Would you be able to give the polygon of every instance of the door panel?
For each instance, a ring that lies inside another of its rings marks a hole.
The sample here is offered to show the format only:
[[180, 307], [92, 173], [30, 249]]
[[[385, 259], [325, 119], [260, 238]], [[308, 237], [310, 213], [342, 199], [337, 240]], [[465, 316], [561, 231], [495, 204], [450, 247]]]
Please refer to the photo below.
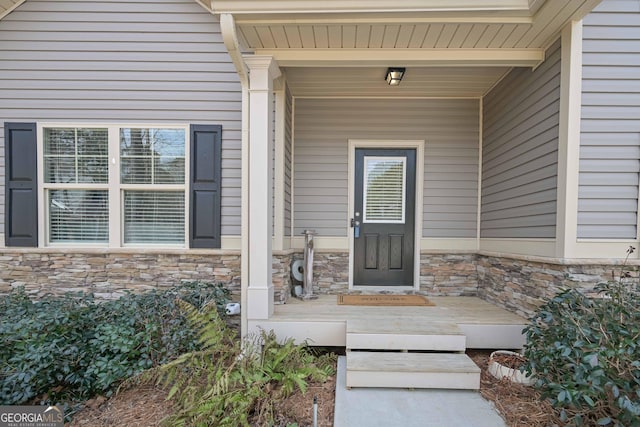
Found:
[[415, 161], [416, 153], [414, 149], [355, 149], [355, 163], [354, 234], [354, 285], [393, 286], [412, 286], [414, 266], [415, 184]]

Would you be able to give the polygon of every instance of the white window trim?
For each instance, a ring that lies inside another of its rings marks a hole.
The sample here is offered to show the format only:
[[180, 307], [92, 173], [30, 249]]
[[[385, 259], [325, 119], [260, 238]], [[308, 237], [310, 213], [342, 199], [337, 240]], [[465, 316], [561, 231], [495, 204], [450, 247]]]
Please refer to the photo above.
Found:
[[[124, 247], [165, 248], [189, 248], [190, 164], [190, 124], [183, 124], [108, 122], [38, 122], [37, 127], [37, 169], [38, 191], [38, 247], [87, 248], [120, 248]], [[185, 177], [184, 184], [120, 184], [119, 129], [124, 127], [129, 128], [148, 128], [181, 129], [185, 131]], [[93, 184], [89, 186], [84, 184], [61, 185], [57, 184], [44, 184], [44, 128], [108, 128], [108, 147], [109, 159], [108, 184]], [[49, 243], [48, 210], [46, 199], [46, 190], [58, 188], [101, 188], [108, 189], [109, 211], [109, 244], [87, 243]], [[124, 244], [123, 228], [122, 224], [123, 216], [123, 190], [184, 190], [185, 197], [184, 220], [184, 244], [162, 244], [146, 243]]]

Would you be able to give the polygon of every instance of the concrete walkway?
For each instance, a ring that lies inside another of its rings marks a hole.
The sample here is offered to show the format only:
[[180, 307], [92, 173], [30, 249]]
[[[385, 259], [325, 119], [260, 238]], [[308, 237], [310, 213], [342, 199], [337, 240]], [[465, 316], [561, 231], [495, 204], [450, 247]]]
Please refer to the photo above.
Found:
[[363, 388], [346, 389], [345, 381], [346, 375], [346, 358], [342, 355], [338, 360], [334, 427], [437, 427], [505, 427], [504, 421], [496, 411], [491, 403], [483, 398], [478, 392], [472, 391], [444, 390], [422, 390]]

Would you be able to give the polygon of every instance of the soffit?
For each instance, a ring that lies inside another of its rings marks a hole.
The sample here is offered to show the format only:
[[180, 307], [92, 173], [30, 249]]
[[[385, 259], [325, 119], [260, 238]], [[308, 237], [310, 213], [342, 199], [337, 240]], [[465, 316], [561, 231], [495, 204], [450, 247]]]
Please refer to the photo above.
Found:
[[23, 0], [0, 0], [0, 19], [1, 19], [12, 11], [19, 5], [25, 1]]
[[[438, 0], [324, 0], [211, 0], [213, 13], [228, 13], [234, 16], [238, 37], [243, 50], [273, 56], [284, 66], [312, 66], [334, 66], [371, 58], [374, 63], [377, 57], [382, 61], [392, 59], [395, 51], [397, 65], [429, 65], [444, 51], [455, 51], [457, 56], [439, 61], [441, 65], [471, 64], [480, 57], [473, 52], [487, 52], [501, 59], [490, 65], [533, 66], [540, 62], [544, 49], [558, 37], [562, 28], [572, 20], [579, 20], [601, 1], [599, 0], [449, 0], [445, 2]], [[396, 51], [412, 51], [403, 57]], [[348, 55], [340, 56], [336, 51], [344, 51]], [[326, 63], [320, 63], [324, 54]], [[418, 63], [410, 63], [413, 57]], [[373, 65], [371, 61], [361, 65]]]
[[446, 97], [480, 97], [485, 93], [511, 69], [503, 67], [418, 67], [408, 69], [400, 85], [396, 86], [389, 86], [385, 80], [386, 67], [369, 67], [303, 68], [293, 67], [285, 69], [286, 80], [292, 94], [299, 97]]

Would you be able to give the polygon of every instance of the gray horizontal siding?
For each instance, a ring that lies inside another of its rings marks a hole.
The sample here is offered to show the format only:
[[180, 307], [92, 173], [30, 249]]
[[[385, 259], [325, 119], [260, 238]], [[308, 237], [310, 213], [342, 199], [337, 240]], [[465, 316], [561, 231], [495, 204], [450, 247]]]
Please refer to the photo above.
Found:
[[[237, 75], [223, 44], [217, 19], [192, 0], [140, 0], [125, 2], [104, 0], [88, 1], [45, 1], [29, 0], [0, 22], [0, 127], [7, 121], [113, 122], [222, 124], [223, 128], [222, 191], [222, 235], [240, 235], [241, 97]], [[4, 203], [0, 206], [0, 223], [4, 221]], [[4, 147], [4, 133], [0, 128], [0, 146]]]
[[546, 60], [535, 72], [528, 69], [515, 69], [498, 84], [483, 100], [483, 151], [481, 237], [490, 238], [555, 238], [557, 199], [557, 158], [559, 123], [560, 77], [560, 43], [556, 42], [548, 51]]
[[348, 228], [348, 139], [393, 140], [425, 140], [423, 219], [423, 237], [476, 237], [479, 125], [479, 102], [474, 100], [354, 100], [297, 99], [295, 112], [294, 201], [295, 235], [307, 228], [316, 229], [321, 236], [346, 236]]
[[640, 168], [640, 5], [637, 0], [603, 0], [601, 4], [584, 19], [583, 36], [583, 76], [578, 218], [578, 237], [600, 239], [635, 239], [637, 234], [638, 191]]

